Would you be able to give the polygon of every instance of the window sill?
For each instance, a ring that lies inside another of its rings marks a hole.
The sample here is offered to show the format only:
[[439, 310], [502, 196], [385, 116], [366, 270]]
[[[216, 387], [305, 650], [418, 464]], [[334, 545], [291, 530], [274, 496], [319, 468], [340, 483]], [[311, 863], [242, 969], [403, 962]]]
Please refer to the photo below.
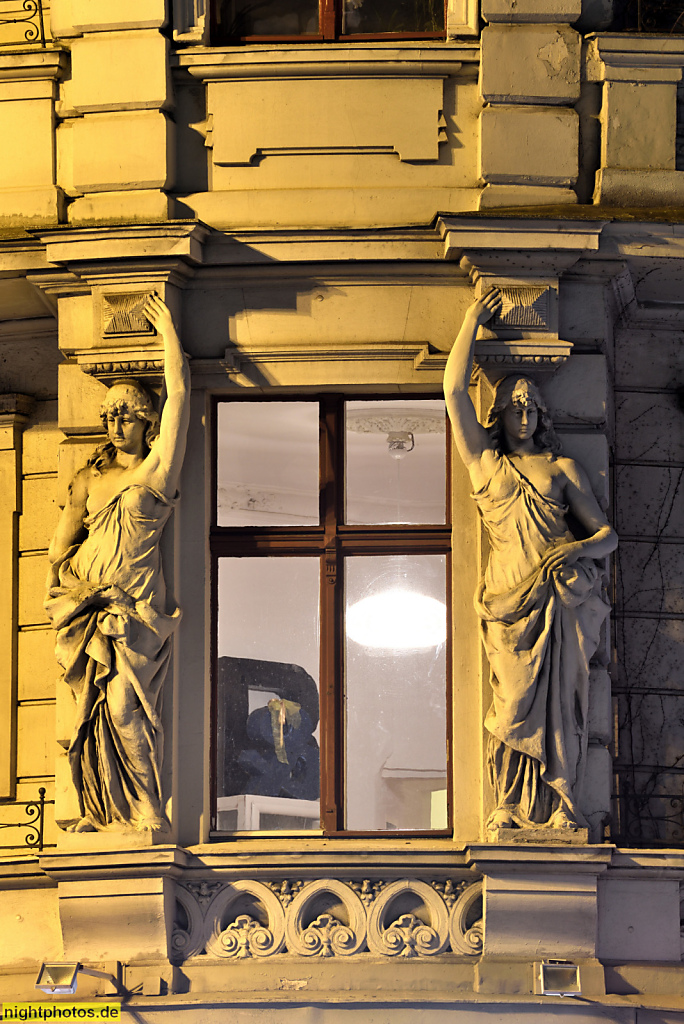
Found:
[[415, 41], [393, 42], [325, 43], [265, 43], [226, 47], [196, 47], [177, 51], [171, 60], [174, 67], [186, 69], [193, 77], [201, 79], [310, 77], [314, 75], [413, 76], [443, 76], [456, 74], [464, 63], [477, 63], [479, 59], [479, 45], [473, 42]]

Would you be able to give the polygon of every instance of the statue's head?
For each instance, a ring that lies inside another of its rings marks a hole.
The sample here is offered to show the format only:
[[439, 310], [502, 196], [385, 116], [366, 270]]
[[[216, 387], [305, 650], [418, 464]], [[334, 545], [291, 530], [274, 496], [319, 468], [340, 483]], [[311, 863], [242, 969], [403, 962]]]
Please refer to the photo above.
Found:
[[529, 422], [535, 446], [539, 451], [546, 451], [556, 455], [561, 452], [561, 444], [555, 432], [547, 407], [535, 382], [529, 378], [512, 375], [501, 380], [496, 386], [494, 398], [485, 423], [495, 449], [501, 452], [507, 451], [506, 434], [507, 421], [511, 424], [514, 420], [513, 412], [519, 422], [522, 413], [525, 422]]
[[146, 425], [142, 438], [143, 450], [141, 454], [146, 455], [159, 434], [159, 416], [154, 407], [151, 396], [140, 382], [126, 379], [116, 383], [109, 390], [100, 408], [100, 418], [112, 442], [111, 423], [118, 417], [125, 417], [139, 421]]
[[[159, 434], [160, 418], [154, 407], [151, 396], [141, 383], [135, 380], [128, 379], [117, 382], [109, 389], [100, 409], [100, 418], [109, 438], [105, 443], [97, 447], [91, 455], [87, 464], [97, 473], [107, 469], [114, 461], [119, 450], [129, 451], [132, 446], [144, 459]], [[123, 441], [117, 434], [125, 435]]]

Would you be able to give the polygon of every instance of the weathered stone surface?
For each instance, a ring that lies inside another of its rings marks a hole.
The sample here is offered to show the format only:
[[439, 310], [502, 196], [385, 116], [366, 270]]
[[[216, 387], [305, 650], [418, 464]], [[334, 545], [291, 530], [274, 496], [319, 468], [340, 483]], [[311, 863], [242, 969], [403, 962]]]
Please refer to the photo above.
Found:
[[22, 490], [22, 512], [19, 522], [19, 544], [22, 551], [34, 549], [47, 549], [52, 531], [56, 525], [59, 509], [56, 502], [57, 479], [56, 474], [51, 478], [43, 477], [24, 479]]
[[[21, 631], [18, 638], [18, 700], [28, 700], [54, 698], [58, 669], [54, 656], [54, 638], [51, 630], [47, 626], [42, 629]], [[51, 730], [53, 723], [49, 723]]]
[[615, 468], [616, 489], [616, 528], [620, 534], [653, 536], [659, 539], [676, 537], [684, 538], [684, 488], [682, 484], [684, 469], [676, 466], [662, 467], [620, 465]]
[[676, 394], [638, 393], [629, 394], [625, 393], [616, 395], [616, 427], [615, 442], [617, 458], [640, 461], [684, 462], [684, 421]]
[[641, 692], [621, 693], [618, 697], [618, 760], [622, 763], [641, 765], [661, 765], [665, 771], [678, 766], [681, 755], [681, 738], [684, 727], [684, 701], [681, 693]]
[[567, 22], [575, 22], [581, 13], [581, 0], [483, 0], [482, 7], [482, 17], [489, 22], [542, 22], [546, 23]]
[[589, 674], [589, 706], [588, 715], [589, 725], [588, 732], [590, 741], [607, 746], [611, 741], [613, 733], [613, 714], [611, 690], [611, 677], [605, 668], [592, 668]]
[[485, 107], [481, 117], [480, 176], [483, 182], [498, 184], [547, 184], [567, 187], [575, 182], [578, 171], [578, 118], [573, 109], [551, 107], [502, 105]]
[[605, 435], [599, 433], [591, 434], [576, 433], [564, 430], [560, 435], [565, 455], [577, 461], [588, 475], [594, 495], [596, 496], [602, 509], [607, 512], [609, 506], [610, 491], [609, 460], [609, 447]]
[[42, 624], [48, 621], [43, 605], [44, 585], [47, 573], [48, 565], [46, 554], [42, 553], [37, 554], [23, 555], [19, 560], [19, 626]]
[[170, 180], [168, 150], [172, 140], [173, 126], [164, 114], [156, 111], [131, 111], [122, 113], [107, 113], [89, 114], [58, 130], [63, 176], [60, 181], [71, 194], [120, 190], [164, 188]]
[[[0, 890], [0, 916], [4, 924], [0, 932], [0, 954], [5, 965], [19, 966], [23, 963], [34, 976], [37, 972], [35, 967], [38, 956], [59, 961], [63, 955], [61, 933], [56, 888], [10, 889]], [[40, 953], [37, 949], [38, 936], [40, 936]]]
[[684, 544], [668, 544], [658, 545], [651, 542], [626, 541], [621, 544], [617, 557], [618, 575], [618, 605], [629, 612], [643, 611], [648, 613], [677, 614], [684, 613], [684, 583], [681, 572], [681, 561], [684, 551]]
[[[507, 873], [492, 872], [486, 875], [484, 891], [486, 928], [484, 951], [486, 956], [525, 956], [530, 958], [553, 957], [570, 958], [595, 956], [597, 914], [596, 907], [596, 877], [572, 872], [569, 864], [566, 872], [551, 875], [536, 873], [528, 867], [525, 871], [522, 866]], [[548, 847], [550, 857], [559, 852], [558, 848]]]
[[551, 378], [544, 386], [544, 393], [555, 422], [570, 423], [604, 423], [607, 417], [607, 404], [608, 387], [606, 358], [601, 355], [583, 355], [578, 353], [573, 355]]
[[[167, 103], [169, 75], [167, 63], [168, 41], [157, 31], [151, 29], [128, 32], [95, 32], [72, 42], [72, 79], [68, 93], [69, 101], [77, 111], [84, 112], [162, 108]], [[100, 74], [101, 67], [108, 67], [108, 75]]]
[[599, 880], [598, 897], [599, 919], [597, 952], [599, 956], [608, 960], [626, 961], [624, 960], [681, 961], [681, 951], [679, 908], [679, 886], [676, 880], [645, 879], [641, 880], [607, 876]]
[[675, 152], [674, 148], [676, 109], [676, 89], [674, 83], [630, 82], [606, 82], [601, 116], [604, 127], [602, 138], [602, 165], [611, 168], [637, 168], [647, 170], [675, 170]]
[[55, 747], [54, 738], [54, 704], [29, 704], [17, 708], [17, 777], [22, 778], [54, 776]]
[[676, 619], [640, 618], [630, 618], [619, 621], [617, 628], [621, 656], [618, 662], [619, 686], [629, 688], [634, 686], [649, 687], [654, 683], [667, 689], [681, 689], [684, 693], [684, 680], [681, 669], [684, 662], [684, 621]]
[[679, 333], [650, 331], [642, 329], [631, 329], [616, 331], [615, 383], [622, 387], [674, 388], [684, 385], [684, 357]]
[[579, 98], [580, 38], [577, 32], [565, 25], [536, 25], [492, 24], [483, 30], [481, 41], [482, 65], [480, 85], [483, 98], [489, 102], [514, 103], [572, 103]]

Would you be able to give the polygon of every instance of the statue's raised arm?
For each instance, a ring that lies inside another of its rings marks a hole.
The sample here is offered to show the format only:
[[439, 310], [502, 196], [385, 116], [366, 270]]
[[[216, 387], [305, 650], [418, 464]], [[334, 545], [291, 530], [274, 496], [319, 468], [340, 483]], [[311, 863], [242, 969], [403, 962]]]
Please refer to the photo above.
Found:
[[49, 551], [51, 567], [45, 606], [56, 633], [56, 655], [73, 698], [75, 722], [68, 753], [74, 790], [71, 810], [56, 808], [58, 823], [73, 831], [163, 831], [167, 829], [160, 782], [162, 748], [161, 693], [171, 658], [171, 635], [180, 620], [180, 611], [166, 592], [160, 557], [161, 536], [175, 505], [189, 419], [190, 372], [168, 308], [154, 295], [144, 310], [164, 341], [166, 398], [160, 419], [151, 396], [140, 382], [129, 378], [112, 385], [99, 411], [108, 438], [91, 455], [85, 467], [76, 474]]
[[185, 356], [169, 310], [156, 294], [149, 297], [144, 312], [164, 341], [164, 370], [166, 399], [161, 416], [159, 435], [147, 459], [150, 485], [169, 497], [173, 497], [177, 488], [184, 456], [189, 418], [190, 374], [187, 360]]
[[444, 379], [444, 393], [457, 451], [470, 473], [475, 487], [480, 485], [480, 461], [485, 450], [491, 447], [487, 432], [479, 422], [469, 394], [475, 340], [479, 326], [489, 321], [501, 307], [501, 293], [495, 287], [468, 308], [461, 327], [447, 361]]
[[[593, 494], [587, 474], [576, 462], [561, 455], [561, 446], [539, 388], [529, 377], [504, 377], [496, 386], [493, 403], [484, 424], [479, 423], [468, 394], [476, 331], [497, 309], [501, 295], [494, 289], [469, 308], [445, 369], [445, 394], [456, 447], [471, 476], [475, 499], [490, 541], [489, 559], [475, 602], [489, 664], [493, 701], [484, 723], [489, 732], [488, 765], [495, 806], [487, 823], [490, 833], [519, 828], [561, 828], [577, 832], [587, 825], [577, 801], [587, 752], [589, 663], [599, 644], [601, 625], [608, 612], [598, 561], [615, 549], [618, 540]], [[579, 535], [573, 535], [565, 518], [570, 510], [580, 527]]]

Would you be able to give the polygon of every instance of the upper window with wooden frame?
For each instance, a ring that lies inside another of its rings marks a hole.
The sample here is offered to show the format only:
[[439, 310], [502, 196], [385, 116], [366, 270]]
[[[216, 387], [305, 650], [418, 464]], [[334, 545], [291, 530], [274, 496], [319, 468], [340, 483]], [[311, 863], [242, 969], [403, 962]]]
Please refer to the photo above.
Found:
[[448, 478], [448, 434], [443, 400], [429, 397], [349, 398], [333, 395], [315, 399], [224, 399], [216, 402], [216, 507], [211, 535], [214, 638], [213, 744], [214, 837], [236, 832], [319, 830], [334, 833], [444, 833], [449, 827], [449, 591], [451, 539]]
[[285, 41], [303, 42], [308, 41], [407, 39], [441, 39], [445, 37], [446, 0], [215, 0], [213, 34], [217, 43], [229, 45], [242, 42]]

